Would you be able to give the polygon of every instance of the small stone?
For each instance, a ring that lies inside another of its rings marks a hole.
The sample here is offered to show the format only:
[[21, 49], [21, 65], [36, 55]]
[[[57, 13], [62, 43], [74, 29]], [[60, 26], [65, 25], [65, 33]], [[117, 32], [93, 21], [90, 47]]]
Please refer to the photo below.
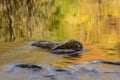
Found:
[[42, 69], [42, 67], [36, 65], [28, 64], [18, 64], [13, 67], [21, 68], [29, 70], [38, 71]]

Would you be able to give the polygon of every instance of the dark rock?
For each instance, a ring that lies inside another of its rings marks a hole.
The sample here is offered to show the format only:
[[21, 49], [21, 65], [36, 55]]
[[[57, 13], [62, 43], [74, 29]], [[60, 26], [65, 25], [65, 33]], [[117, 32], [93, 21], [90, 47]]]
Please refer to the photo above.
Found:
[[53, 53], [71, 53], [75, 52], [75, 50], [67, 49], [57, 49], [55, 50], [50, 51]]
[[59, 54], [57, 55], [61, 54], [68, 55], [73, 57], [77, 57], [82, 51], [80, 51], [68, 50], [62, 49], [64, 50], [60, 49], [62, 50], [54, 50], [50, 52], [54, 54]]
[[58, 42], [52, 42], [44, 40], [43, 40], [30, 44], [33, 46], [39, 47], [45, 49], [51, 49], [56, 45], [60, 43]]
[[72, 74], [72, 70], [71, 70], [67, 68], [63, 68], [53, 67], [52, 70], [53, 71], [56, 73], [63, 73], [68, 74]]
[[[96, 61], [88, 62], [84, 62], [76, 65], [72, 65], [65, 68], [62, 68], [51, 66], [40, 65], [40, 66], [29, 64], [18, 64], [9, 69], [12, 69], [12, 71], [10, 70], [10, 72], [5, 72], [5, 74], [0, 75], [0, 79], [5, 80], [119, 80], [120, 78], [120, 69], [119, 62], [104, 61], [98, 60], [94, 60]], [[34, 70], [37, 70], [37, 72], [34, 72]], [[14, 67], [14, 69], [12, 68]]]
[[115, 62], [105, 61], [101, 61], [101, 63], [103, 63], [113, 65], [119, 65], [120, 67], [120, 62]]
[[42, 67], [40, 66], [29, 64], [16, 64], [15, 67], [20, 68], [31, 70], [38, 71], [42, 69]]
[[[32, 46], [40, 47], [44, 49], [49, 49], [53, 53], [59, 54], [59, 53], [71, 53], [71, 54], [74, 55], [74, 54], [80, 54], [80, 51], [82, 51], [83, 47], [82, 44], [79, 41], [76, 41], [76, 40], [67, 40], [67, 41], [63, 41], [63, 42], [50, 42], [50, 41], [45, 41], [45, 40], [39, 41], [32, 44]], [[73, 54], [72, 53], [73, 53]]]
[[55, 71], [59, 72], [63, 72], [70, 71], [70, 70], [63, 68], [55, 68]]
[[83, 46], [82, 45], [79, 41], [73, 40], [68, 40], [63, 42], [62, 42], [59, 44], [53, 47], [52, 50], [63, 49], [68, 49], [78, 51], [82, 50]]
[[46, 75], [43, 77], [48, 78], [54, 78], [54, 75]]

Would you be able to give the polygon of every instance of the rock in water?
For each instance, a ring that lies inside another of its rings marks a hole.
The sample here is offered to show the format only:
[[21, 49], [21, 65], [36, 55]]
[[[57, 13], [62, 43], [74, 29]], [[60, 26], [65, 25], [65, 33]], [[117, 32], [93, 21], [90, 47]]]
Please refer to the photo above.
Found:
[[39, 41], [32, 44], [32, 46], [40, 47], [44, 49], [48, 49], [51, 50], [52, 53], [76, 53], [76, 51], [78, 55], [78, 51], [82, 51], [83, 47], [81, 43], [79, 41], [75, 40], [68, 40], [61, 42], [53, 42], [42, 40], [43, 41]]
[[83, 48], [81, 43], [79, 41], [73, 40], [68, 40], [66, 41], [59, 43], [61, 44], [55, 45], [52, 49], [52, 50], [61, 49], [68, 49], [78, 51], [82, 50], [82, 48]]
[[17, 64], [13, 67], [19, 68], [28, 69], [29, 70], [38, 71], [42, 69], [42, 67], [40, 66], [35, 65], [31, 64]]
[[56, 45], [60, 43], [47, 41], [46, 40], [42, 40], [31, 44], [33, 46], [40, 47], [44, 49], [51, 49]]

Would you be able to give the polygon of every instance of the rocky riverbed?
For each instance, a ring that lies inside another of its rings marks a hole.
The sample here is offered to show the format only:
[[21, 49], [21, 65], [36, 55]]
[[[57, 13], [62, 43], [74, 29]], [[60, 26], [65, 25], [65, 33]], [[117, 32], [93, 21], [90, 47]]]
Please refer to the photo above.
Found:
[[68, 66], [66, 68], [62, 68], [51, 66], [44, 65], [40, 64], [41, 65], [25, 64], [18, 64], [8, 65], [7, 67], [3, 67], [5, 68], [5, 73], [4, 71], [1, 75], [0, 73], [0, 79], [3, 80], [119, 80], [120, 78], [120, 64], [119, 62], [115, 62], [101, 61], [95, 60], [97, 61], [88, 62], [84, 62], [80, 64]]

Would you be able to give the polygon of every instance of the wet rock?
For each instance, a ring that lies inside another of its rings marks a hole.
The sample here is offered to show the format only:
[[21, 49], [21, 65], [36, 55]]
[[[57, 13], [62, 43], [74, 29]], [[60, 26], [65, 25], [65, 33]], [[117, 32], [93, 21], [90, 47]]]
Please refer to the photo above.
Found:
[[65, 68], [54, 68], [54, 71], [57, 72], [62, 72], [68, 74], [72, 74], [72, 70]]
[[33, 46], [39, 47], [45, 49], [50, 49], [55, 45], [58, 43], [49, 42], [51, 41], [42, 40], [31, 44]]
[[82, 45], [79, 41], [73, 40], [66, 40], [68, 41], [64, 41], [57, 45], [52, 48], [52, 50], [63, 49], [68, 49], [78, 51], [82, 50], [83, 46]]
[[53, 53], [74, 53], [75, 51], [76, 50], [66, 49], [57, 49], [55, 50], [50, 51]]
[[[13, 71], [6, 74], [6, 72], [4, 75], [0, 76], [1, 79], [3, 80], [119, 80], [120, 78], [120, 66], [119, 62], [104, 61], [100, 61], [96, 60], [96, 61], [89, 62], [85, 62], [75, 65], [68, 66], [67, 68], [61, 68], [52, 66], [40, 65], [41, 66], [30, 64], [17, 64], [13, 67], [15, 68], [13, 69], [20, 68], [19, 72], [18, 70], [13, 70]], [[36, 72], [33, 70], [37, 70], [37, 72]], [[7, 78], [9, 75], [10, 77], [7, 79]], [[22, 69], [24, 70], [21, 70]]]
[[[28, 70], [34, 71], [38, 71], [43, 70], [41, 71], [46, 73], [45, 74], [47, 73], [52, 74], [56, 74], [56, 72], [61, 72], [65, 73], [70, 74], [74, 71], [73, 70], [81, 72], [86, 72], [90, 71], [88, 72], [103, 73], [120, 73], [120, 66], [119, 62], [115, 62], [103, 61], [93, 61], [91, 62], [84, 62], [80, 64], [76, 65], [68, 66], [68, 68], [60, 68], [54, 67], [44, 66], [46, 67], [42, 66], [39, 66], [31, 64], [17, 64], [13, 67], [14, 69], [17, 68]], [[71, 69], [68, 69], [69, 68]]]
[[35, 65], [31, 64], [17, 64], [13, 67], [16, 68], [22, 68], [27, 70], [31, 70], [36, 71], [42, 70], [42, 67], [40, 66]]
[[69, 68], [72, 68], [77, 71], [81, 71], [79, 72], [84, 71], [85, 72], [86, 71], [98, 73], [120, 73], [120, 68], [119, 64], [120, 66], [119, 62], [115, 62], [103, 61], [95, 61], [91, 62], [85, 62], [78, 65], [69, 66]]
[[81, 53], [83, 52], [81, 51], [67, 50], [63, 49], [64, 50], [55, 50], [51, 51], [51, 53], [59, 55], [64, 54], [62, 55], [67, 55], [72, 57], [76, 57], [79, 56], [80, 52]]
[[82, 52], [79, 52], [83, 50], [83, 46], [82, 45], [79, 41], [73, 40], [68, 40], [61, 42], [52, 42], [43, 40], [41, 41], [36, 42], [30, 45], [33, 45], [31, 46], [41, 47], [41, 48], [50, 50], [51, 53], [61, 54], [62, 53], [68, 53], [72, 55], [76, 54], [80, 54]]
[[120, 67], [120, 62], [115, 62], [105, 61], [101, 61], [101, 63], [113, 65], [119, 65]]

